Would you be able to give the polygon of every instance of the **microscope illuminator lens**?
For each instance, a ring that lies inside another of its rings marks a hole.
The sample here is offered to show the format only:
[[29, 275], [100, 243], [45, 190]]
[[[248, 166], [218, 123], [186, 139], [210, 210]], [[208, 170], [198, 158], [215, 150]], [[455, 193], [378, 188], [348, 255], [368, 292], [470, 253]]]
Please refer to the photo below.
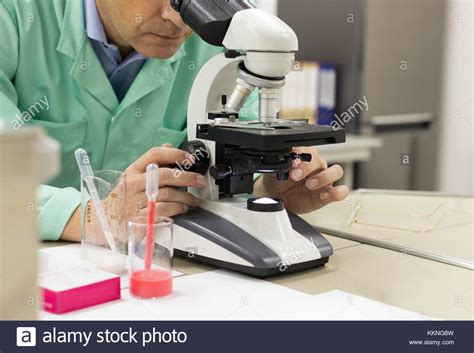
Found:
[[281, 200], [273, 198], [252, 198], [247, 200], [247, 209], [251, 211], [260, 212], [279, 212], [284, 210], [284, 202]]

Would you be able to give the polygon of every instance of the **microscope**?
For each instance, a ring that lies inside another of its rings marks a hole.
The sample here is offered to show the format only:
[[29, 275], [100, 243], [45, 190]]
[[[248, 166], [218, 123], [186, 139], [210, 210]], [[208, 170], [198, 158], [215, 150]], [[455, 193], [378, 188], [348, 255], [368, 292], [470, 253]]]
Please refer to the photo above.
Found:
[[[289, 121], [279, 119], [280, 92], [285, 83], [285, 78], [293, 68], [299, 40], [293, 30], [279, 18], [256, 8], [246, 0], [171, 0], [172, 7], [180, 13], [183, 20], [208, 44], [225, 47], [225, 53], [212, 58], [199, 72], [193, 85], [188, 104], [188, 140], [180, 148], [193, 155], [192, 165], [185, 169], [206, 175], [207, 185], [204, 189], [189, 189], [200, 201], [199, 207], [175, 218], [174, 247], [177, 256], [263, 278], [317, 267], [325, 264], [333, 253], [332, 247], [326, 239], [308, 223], [285, 209], [283, 201], [269, 197], [251, 198], [255, 178], [263, 174], [271, 174], [280, 181], [288, 180], [294, 161], [310, 162], [312, 155], [294, 153], [294, 147], [332, 144], [345, 142], [344, 130], [335, 131], [329, 127], [312, 125], [305, 121]], [[256, 121], [241, 121], [239, 115], [247, 99], [257, 89], [259, 98], [259, 115]]]

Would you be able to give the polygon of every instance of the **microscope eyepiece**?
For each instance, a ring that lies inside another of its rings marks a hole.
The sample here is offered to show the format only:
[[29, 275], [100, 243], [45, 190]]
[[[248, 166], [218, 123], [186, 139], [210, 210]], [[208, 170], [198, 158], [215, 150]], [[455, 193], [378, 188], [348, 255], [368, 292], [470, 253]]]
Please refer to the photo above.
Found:
[[170, 0], [172, 8], [178, 12], [180, 12], [180, 8], [182, 3], [182, 0]]
[[169, 0], [173, 9], [179, 12], [184, 22], [197, 34], [205, 41], [210, 44], [216, 46], [221, 46], [233, 17], [237, 12], [255, 7], [246, 0]]

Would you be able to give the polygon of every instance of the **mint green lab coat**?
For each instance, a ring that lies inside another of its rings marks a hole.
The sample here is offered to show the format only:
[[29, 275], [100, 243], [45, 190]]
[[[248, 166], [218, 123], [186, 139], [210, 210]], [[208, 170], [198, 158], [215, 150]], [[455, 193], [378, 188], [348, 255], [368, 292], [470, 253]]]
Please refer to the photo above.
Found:
[[[194, 35], [168, 60], [151, 59], [146, 62], [123, 100], [119, 102], [109, 81], [86, 35], [85, 30], [82, 0], [0, 0], [0, 118], [7, 125], [17, 128], [36, 125], [45, 128], [50, 135], [61, 143], [62, 172], [55, 179], [39, 188], [38, 199], [38, 218], [41, 237], [45, 240], [58, 240], [70, 217], [80, 204], [80, 179], [73, 153], [80, 146], [90, 151], [92, 167], [97, 170], [124, 170], [151, 147], [169, 143], [176, 147], [186, 139], [186, 115], [188, 99], [193, 82], [200, 68], [212, 57], [222, 52], [222, 48], [210, 46]], [[246, 110], [255, 116], [256, 101], [254, 96]]]

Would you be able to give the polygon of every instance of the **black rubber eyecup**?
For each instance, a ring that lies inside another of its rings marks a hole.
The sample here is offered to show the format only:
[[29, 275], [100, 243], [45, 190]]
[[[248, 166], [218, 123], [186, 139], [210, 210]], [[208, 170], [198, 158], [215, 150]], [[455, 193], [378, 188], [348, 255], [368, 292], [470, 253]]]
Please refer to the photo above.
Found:
[[178, 12], [180, 12], [180, 8], [181, 6], [182, 0], [170, 0], [170, 1], [172, 8]]

